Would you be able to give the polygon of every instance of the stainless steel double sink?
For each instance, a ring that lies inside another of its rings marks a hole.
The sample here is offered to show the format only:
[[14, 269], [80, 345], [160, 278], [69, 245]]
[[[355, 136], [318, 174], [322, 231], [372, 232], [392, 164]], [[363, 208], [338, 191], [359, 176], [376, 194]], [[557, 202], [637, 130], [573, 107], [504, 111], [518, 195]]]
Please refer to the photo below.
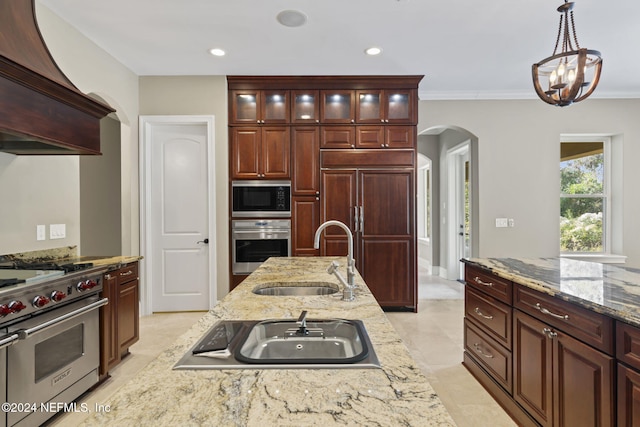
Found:
[[379, 362], [362, 321], [337, 319], [306, 320], [303, 325], [298, 321], [290, 319], [258, 321], [219, 321], [177, 362], [173, 369], [293, 369], [297, 368], [310, 369], [318, 368], [343, 369], [380, 368]]

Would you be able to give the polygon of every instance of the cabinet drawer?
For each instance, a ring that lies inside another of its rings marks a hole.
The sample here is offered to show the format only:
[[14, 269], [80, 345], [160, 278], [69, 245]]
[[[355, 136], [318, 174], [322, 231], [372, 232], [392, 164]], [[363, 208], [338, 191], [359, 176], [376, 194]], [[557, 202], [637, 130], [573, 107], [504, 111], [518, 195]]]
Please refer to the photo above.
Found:
[[523, 311], [610, 355], [614, 353], [613, 342], [613, 322], [611, 318], [579, 306], [517, 284], [514, 291], [514, 306]]
[[511, 337], [512, 311], [511, 307], [495, 299], [475, 290], [468, 286], [465, 291], [465, 314], [467, 318], [471, 319], [483, 327], [486, 332], [506, 347], [511, 349]]
[[465, 319], [464, 337], [465, 349], [487, 372], [495, 380], [510, 394], [512, 393], [512, 353], [503, 347], [490, 337], [475, 326], [469, 320]]
[[466, 265], [465, 266], [465, 280], [467, 284], [482, 290], [482, 291], [507, 304], [512, 304], [512, 283], [493, 274], [486, 270]]
[[138, 278], [138, 263], [133, 263], [124, 266], [120, 268], [117, 272], [120, 284], [123, 284]]
[[616, 358], [621, 361], [634, 368], [640, 371], [640, 328], [635, 327], [625, 323], [620, 322], [616, 322]]

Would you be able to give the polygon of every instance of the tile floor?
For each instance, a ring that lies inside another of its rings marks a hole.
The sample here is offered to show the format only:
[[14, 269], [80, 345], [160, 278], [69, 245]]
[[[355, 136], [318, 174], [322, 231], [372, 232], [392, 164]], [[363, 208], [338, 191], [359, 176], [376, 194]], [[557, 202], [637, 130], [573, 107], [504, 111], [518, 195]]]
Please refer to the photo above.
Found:
[[[451, 414], [458, 427], [504, 427], [516, 425], [511, 419], [461, 364], [463, 349], [463, 284], [420, 273], [419, 286], [419, 313], [391, 312], [387, 315], [414, 358]], [[201, 317], [201, 312], [185, 313], [165, 313], [142, 317], [140, 321], [140, 341], [131, 347], [131, 354], [111, 372], [111, 377], [95, 390], [86, 395], [80, 400], [92, 407], [96, 404], [103, 404], [112, 393], [129, 380]], [[68, 427], [79, 424], [87, 415], [80, 413], [69, 413], [56, 417], [48, 425]]]

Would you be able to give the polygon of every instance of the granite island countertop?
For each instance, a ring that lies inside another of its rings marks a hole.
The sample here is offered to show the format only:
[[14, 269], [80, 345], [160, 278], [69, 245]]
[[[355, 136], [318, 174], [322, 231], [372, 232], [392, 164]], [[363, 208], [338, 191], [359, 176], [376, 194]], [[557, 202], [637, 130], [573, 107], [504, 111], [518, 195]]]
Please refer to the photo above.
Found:
[[[331, 260], [340, 259], [344, 274], [345, 259], [328, 257], [271, 258], [230, 293], [171, 346], [104, 402], [111, 411], [94, 413], [83, 425], [93, 426], [112, 425], [287, 426], [371, 425], [388, 426], [444, 426], [455, 425], [442, 403], [414, 361], [360, 276], [356, 276], [356, 301], [346, 302], [340, 299], [341, 291], [334, 295], [297, 297], [256, 295], [251, 292], [254, 287], [269, 282], [339, 282], [325, 271]], [[310, 318], [331, 318], [358, 319], [363, 321], [381, 365], [381, 369], [306, 369], [172, 370], [173, 366], [205, 333], [218, 320], [296, 319], [302, 310], [307, 310]]]
[[561, 258], [473, 258], [462, 260], [468, 265], [481, 267], [489, 270], [498, 276], [530, 288], [582, 306], [589, 309], [636, 326], [640, 328], [640, 269], [622, 267], [615, 265]]

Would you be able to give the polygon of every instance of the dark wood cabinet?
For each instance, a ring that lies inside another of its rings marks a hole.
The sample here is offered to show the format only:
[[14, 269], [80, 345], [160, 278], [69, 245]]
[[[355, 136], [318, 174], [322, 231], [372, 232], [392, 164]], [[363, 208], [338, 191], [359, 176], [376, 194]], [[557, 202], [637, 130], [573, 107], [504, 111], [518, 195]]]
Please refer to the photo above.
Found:
[[[346, 236], [330, 227], [326, 232], [319, 251], [313, 248], [313, 238], [321, 222], [332, 219], [341, 220], [353, 230], [356, 237], [356, 267], [382, 306], [417, 309], [415, 189], [417, 102], [417, 89], [422, 76], [227, 76], [229, 93], [230, 185], [232, 180], [275, 179], [291, 179], [292, 209], [291, 255], [296, 256], [347, 255]], [[232, 288], [245, 277], [231, 274]]]
[[289, 91], [285, 90], [236, 90], [231, 92], [229, 97], [230, 103], [230, 109], [229, 122], [233, 124], [259, 125], [260, 124], [285, 124], [290, 122], [290, 108]]
[[236, 179], [281, 179], [290, 177], [290, 153], [291, 147], [289, 127], [283, 126], [278, 127], [270, 126], [263, 127], [237, 127], [231, 128], [231, 178]]
[[417, 124], [417, 111], [413, 108], [414, 102], [415, 92], [410, 90], [395, 89], [383, 90], [374, 90], [369, 89], [356, 91], [356, 112], [355, 119], [356, 123], [368, 123], [375, 124], [379, 123], [390, 124]]
[[297, 196], [319, 196], [320, 186], [320, 165], [319, 161], [320, 149], [320, 132], [317, 126], [297, 126], [291, 128], [291, 145], [292, 193]]
[[617, 370], [617, 425], [623, 427], [640, 426], [640, 328], [621, 322], [616, 322], [616, 357], [618, 361]]
[[118, 337], [119, 349], [121, 356], [128, 354], [130, 346], [139, 341], [139, 289], [138, 264], [123, 266], [118, 272], [119, 277], [118, 298]]
[[118, 293], [118, 276], [112, 272], [103, 275], [103, 289], [100, 297], [109, 299], [109, 303], [100, 309], [100, 337], [101, 353], [99, 373], [101, 378], [105, 377], [110, 369], [120, 362], [120, 353], [117, 327], [118, 317], [117, 307]]
[[320, 253], [319, 249], [314, 249], [314, 241], [315, 233], [320, 224], [320, 200], [319, 196], [292, 196], [292, 219], [291, 248], [292, 256], [316, 256]]
[[321, 123], [348, 124], [355, 123], [355, 92], [352, 90], [330, 89], [321, 91]]
[[[416, 309], [415, 253], [414, 172], [410, 169], [379, 169], [375, 170], [359, 169], [322, 170], [322, 196], [321, 221], [338, 220], [348, 225], [354, 236], [354, 246], [356, 266], [380, 305], [384, 307], [404, 306]], [[347, 255], [347, 241], [343, 231], [334, 226], [325, 230], [321, 251], [322, 255]]]
[[526, 314], [516, 311], [514, 323], [514, 399], [543, 426], [614, 426], [613, 393], [615, 362], [613, 358]]
[[134, 262], [123, 266], [117, 270], [110, 271], [103, 276], [103, 284], [102, 297], [109, 297], [109, 303], [100, 310], [100, 332], [101, 353], [99, 373], [100, 377], [104, 378], [108, 375], [108, 371], [119, 363], [123, 357], [129, 353], [129, 347], [139, 340], [139, 288], [138, 263]]
[[[616, 411], [620, 411], [620, 403], [616, 409], [616, 360], [613, 354], [613, 321], [601, 314], [499, 277], [487, 270], [466, 264], [465, 269], [465, 346], [464, 365], [520, 425], [543, 426], [616, 426]], [[618, 379], [629, 374], [618, 366]], [[630, 381], [634, 381], [633, 375], [629, 375]], [[632, 386], [627, 385], [627, 390], [632, 390]]]
[[320, 224], [320, 168], [319, 159], [320, 149], [319, 130], [318, 126], [294, 126], [291, 133], [292, 147], [292, 215], [291, 252], [292, 256], [317, 256], [320, 252], [313, 247], [315, 232]]

